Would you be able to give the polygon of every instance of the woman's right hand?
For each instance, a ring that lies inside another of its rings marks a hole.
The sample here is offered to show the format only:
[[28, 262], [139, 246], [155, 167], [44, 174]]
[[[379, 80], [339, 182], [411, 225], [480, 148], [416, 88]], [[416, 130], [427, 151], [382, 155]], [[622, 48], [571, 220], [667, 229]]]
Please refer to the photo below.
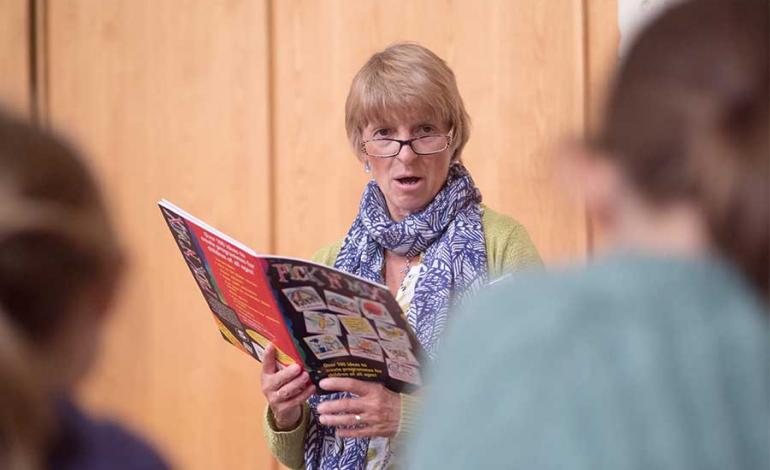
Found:
[[261, 378], [261, 389], [272, 412], [277, 427], [280, 432], [296, 428], [302, 416], [302, 403], [316, 391], [315, 386], [310, 382], [308, 373], [302, 370], [298, 364], [293, 364], [280, 370], [278, 368], [276, 349], [273, 344], [268, 344], [264, 356]]

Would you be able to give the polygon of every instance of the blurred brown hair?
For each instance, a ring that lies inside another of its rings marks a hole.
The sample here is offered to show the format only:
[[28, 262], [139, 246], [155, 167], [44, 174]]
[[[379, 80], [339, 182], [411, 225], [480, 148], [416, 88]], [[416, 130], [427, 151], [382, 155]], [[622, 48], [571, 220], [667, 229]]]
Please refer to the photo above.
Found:
[[704, 215], [715, 247], [738, 266], [768, 299], [770, 295], [769, 277], [770, 263], [770, 168], [769, 119], [770, 91], [769, 8], [767, 0], [695, 0], [673, 7], [640, 35], [615, 78], [597, 145], [616, 162], [637, 191], [651, 203], [659, 206], [678, 201], [693, 202]]
[[0, 112], [0, 401], [0, 467], [33, 468], [23, 462], [39, 459], [46, 439], [48, 397], [44, 396], [35, 377], [36, 353], [45, 349], [75, 315], [94, 314], [78, 311], [75, 302], [87, 288], [101, 288], [110, 293], [121, 271], [123, 257], [96, 182], [73, 150], [59, 139]]

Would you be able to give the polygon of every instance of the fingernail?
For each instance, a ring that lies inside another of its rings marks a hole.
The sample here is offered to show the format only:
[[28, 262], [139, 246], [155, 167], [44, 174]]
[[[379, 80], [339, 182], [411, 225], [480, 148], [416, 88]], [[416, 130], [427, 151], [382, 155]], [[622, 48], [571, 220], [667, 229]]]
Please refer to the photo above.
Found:
[[325, 378], [320, 381], [319, 384], [322, 388], [325, 388], [325, 385], [328, 384], [328, 379]]
[[300, 369], [299, 365], [295, 364], [293, 364], [288, 367], [288, 368], [291, 372], [295, 372], [299, 370]]
[[320, 423], [322, 424], [326, 424], [327, 419], [326, 418], [324, 415], [321, 415], [319, 418]]

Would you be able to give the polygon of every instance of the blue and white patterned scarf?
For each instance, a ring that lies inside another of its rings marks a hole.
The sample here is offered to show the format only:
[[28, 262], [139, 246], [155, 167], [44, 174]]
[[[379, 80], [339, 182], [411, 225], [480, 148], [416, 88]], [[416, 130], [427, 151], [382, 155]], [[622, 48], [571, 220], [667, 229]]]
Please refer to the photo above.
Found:
[[[335, 263], [336, 268], [383, 284], [384, 248], [403, 256], [416, 256], [422, 253], [424, 270], [418, 279], [413, 298], [407, 313], [407, 320], [430, 359], [434, 359], [440, 337], [445, 327], [450, 306], [462, 296], [473, 293], [487, 281], [487, 257], [481, 220], [481, 195], [467, 170], [460, 164], [451, 165], [446, 184], [428, 206], [398, 222], [391, 220], [384, 196], [374, 181], [369, 182], [363, 194], [359, 212], [345, 239]], [[348, 393], [335, 393], [323, 396], [312, 396], [309, 400], [311, 418], [305, 441], [305, 469], [310, 470], [360, 470], [365, 469], [369, 438], [336, 438], [334, 427], [321, 426], [316, 406], [324, 401], [349, 397]]]

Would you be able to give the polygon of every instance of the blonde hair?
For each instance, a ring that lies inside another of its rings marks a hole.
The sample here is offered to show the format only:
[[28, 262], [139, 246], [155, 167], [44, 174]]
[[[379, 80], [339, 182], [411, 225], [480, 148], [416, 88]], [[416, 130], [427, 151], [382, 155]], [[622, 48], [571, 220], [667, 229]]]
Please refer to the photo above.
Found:
[[450, 128], [452, 133], [453, 161], [459, 161], [470, 134], [470, 120], [459, 92], [454, 74], [445, 62], [435, 54], [418, 43], [395, 43], [382, 51], [374, 54], [359, 71], [353, 79], [346, 102], [346, 129], [348, 138], [357, 156], [361, 156], [362, 132], [368, 124], [411, 116], [439, 120]]

